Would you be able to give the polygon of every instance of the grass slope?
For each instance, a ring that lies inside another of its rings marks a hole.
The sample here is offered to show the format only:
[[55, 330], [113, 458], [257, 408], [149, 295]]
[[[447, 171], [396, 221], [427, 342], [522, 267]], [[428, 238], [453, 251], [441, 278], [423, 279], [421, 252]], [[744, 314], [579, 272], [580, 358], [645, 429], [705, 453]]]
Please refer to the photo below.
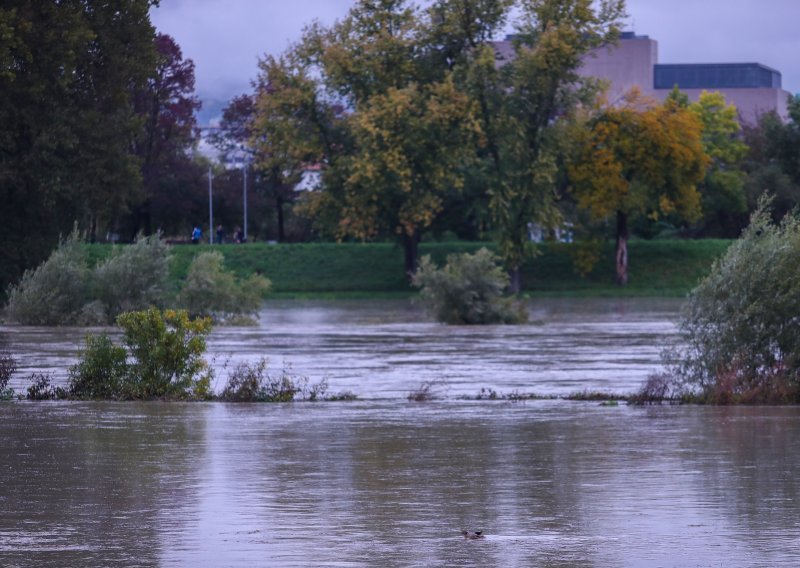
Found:
[[[392, 243], [355, 244], [317, 243], [273, 245], [257, 243], [244, 245], [179, 245], [172, 248], [171, 274], [176, 285], [186, 274], [189, 265], [194, 256], [203, 251], [218, 250], [224, 254], [226, 266], [240, 277], [259, 272], [273, 282], [273, 291], [281, 295], [393, 295], [414, 293], [403, 276], [403, 250]], [[573, 269], [571, 253], [575, 245], [552, 243], [540, 245], [541, 254], [523, 266], [523, 283], [525, 291], [537, 294], [555, 295], [628, 296], [673, 296], [687, 294], [709, 270], [713, 261], [727, 249], [730, 240], [659, 240], [655, 241], [632, 241], [629, 245], [630, 284], [624, 289], [614, 285], [614, 248], [611, 242], [603, 247], [600, 260], [591, 273], [584, 278], [577, 275]], [[419, 254], [430, 254], [437, 263], [444, 263], [448, 254], [477, 251], [482, 245], [494, 251], [494, 244], [467, 242], [422, 243]], [[109, 254], [111, 247], [107, 245], [88, 245], [87, 249], [91, 263], [98, 262]]]

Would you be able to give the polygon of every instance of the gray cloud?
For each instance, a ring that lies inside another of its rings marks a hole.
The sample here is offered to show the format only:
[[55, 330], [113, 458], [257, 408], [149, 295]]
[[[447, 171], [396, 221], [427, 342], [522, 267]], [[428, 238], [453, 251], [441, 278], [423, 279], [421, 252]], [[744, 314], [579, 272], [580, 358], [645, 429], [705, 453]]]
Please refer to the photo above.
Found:
[[[161, 7], [153, 10], [152, 19], [159, 30], [176, 38], [186, 57], [195, 60], [198, 92], [201, 98], [223, 100], [249, 90], [251, 81], [257, 75], [257, 59], [266, 53], [278, 54], [299, 37], [304, 26], [317, 19], [328, 25], [345, 14], [354, 0], [162, 0]], [[759, 62], [783, 72], [783, 87], [794, 93], [800, 92], [800, 35], [796, 30], [800, 17], [800, 0], [628, 0], [629, 28], [659, 41], [660, 62]]]

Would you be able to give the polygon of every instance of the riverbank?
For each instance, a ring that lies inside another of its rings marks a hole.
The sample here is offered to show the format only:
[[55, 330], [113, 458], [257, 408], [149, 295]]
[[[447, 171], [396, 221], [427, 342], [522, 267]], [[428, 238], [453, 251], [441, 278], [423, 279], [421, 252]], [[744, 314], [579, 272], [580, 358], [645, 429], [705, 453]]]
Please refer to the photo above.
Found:
[[[225, 257], [226, 267], [241, 277], [259, 273], [271, 279], [273, 295], [286, 298], [395, 298], [414, 294], [415, 290], [408, 285], [403, 273], [403, 250], [392, 243], [311, 243], [270, 245], [263, 242], [243, 245], [177, 245], [172, 247], [171, 276], [175, 284], [185, 277], [190, 262], [199, 252], [218, 249]], [[523, 265], [523, 291], [537, 296], [569, 297], [573, 296], [606, 297], [678, 297], [686, 295], [710, 269], [713, 261], [725, 252], [731, 240], [678, 240], [632, 241], [629, 245], [629, 261], [630, 281], [627, 287], [614, 285], [614, 242], [604, 243], [597, 252], [599, 261], [585, 277], [576, 273], [573, 260], [580, 249], [577, 244], [545, 243], [537, 246], [541, 254]], [[468, 242], [435, 242], [420, 244], [420, 255], [430, 254], [437, 263], [443, 263], [449, 254], [475, 251], [482, 247], [496, 250], [494, 243]], [[90, 260], [95, 262], [105, 257], [112, 247], [106, 245], [88, 245]]]

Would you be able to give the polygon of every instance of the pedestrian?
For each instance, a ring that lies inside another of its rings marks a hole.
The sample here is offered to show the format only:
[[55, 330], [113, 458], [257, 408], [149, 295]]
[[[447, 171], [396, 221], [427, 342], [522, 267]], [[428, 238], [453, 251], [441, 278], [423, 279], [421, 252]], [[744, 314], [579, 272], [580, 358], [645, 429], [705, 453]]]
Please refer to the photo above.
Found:
[[234, 233], [234, 241], [235, 243], [240, 244], [244, 242], [243, 232], [242, 231], [240, 227], [237, 227]]
[[192, 244], [199, 244], [200, 241], [202, 237], [202, 231], [199, 225], [195, 225], [195, 226], [191, 234], [191, 240]]
[[217, 244], [223, 244], [225, 235], [224, 230], [222, 225], [221, 224], [217, 226], [216, 233], [216, 240]]

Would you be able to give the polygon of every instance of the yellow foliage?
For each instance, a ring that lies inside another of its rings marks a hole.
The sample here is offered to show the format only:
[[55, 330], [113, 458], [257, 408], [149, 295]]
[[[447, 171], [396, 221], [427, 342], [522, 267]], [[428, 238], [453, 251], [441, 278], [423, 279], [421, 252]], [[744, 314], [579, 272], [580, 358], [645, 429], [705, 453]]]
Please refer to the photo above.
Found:
[[664, 215], [677, 214], [690, 222], [700, 216], [700, 197], [696, 187], [704, 178], [709, 161], [702, 144], [702, 126], [695, 113], [670, 102], [658, 106], [634, 94], [626, 98], [626, 106], [606, 109], [578, 142], [578, 150], [568, 165], [568, 172], [573, 192], [580, 207], [588, 211], [595, 220], [607, 219], [619, 211], [629, 215], [647, 215], [654, 219]]

